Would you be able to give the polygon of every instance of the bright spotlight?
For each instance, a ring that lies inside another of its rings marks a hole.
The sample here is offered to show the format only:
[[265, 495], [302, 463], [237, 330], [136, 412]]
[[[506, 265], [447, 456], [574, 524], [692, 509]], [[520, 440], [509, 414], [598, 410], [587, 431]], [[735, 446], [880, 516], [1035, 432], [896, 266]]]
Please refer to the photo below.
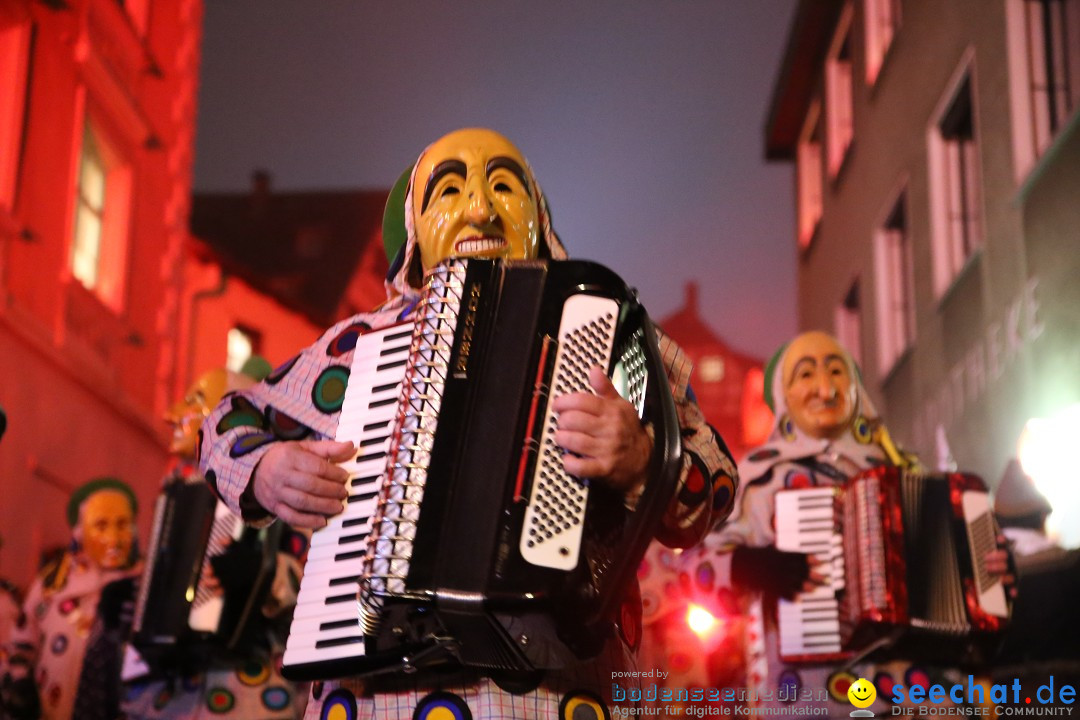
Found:
[[1047, 523], [1049, 533], [1057, 538], [1065, 547], [1080, 547], [1080, 485], [1075, 476], [1075, 460], [1073, 456], [1077, 440], [1080, 436], [1080, 404], [1075, 404], [1049, 418], [1033, 418], [1028, 421], [1018, 442], [1018, 458], [1025, 473], [1031, 477], [1039, 491], [1047, 498], [1054, 510]]
[[705, 640], [716, 628], [719, 624], [719, 620], [706, 609], [696, 604], [690, 604], [688, 609], [686, 618], [688, 626], [700, 639]]

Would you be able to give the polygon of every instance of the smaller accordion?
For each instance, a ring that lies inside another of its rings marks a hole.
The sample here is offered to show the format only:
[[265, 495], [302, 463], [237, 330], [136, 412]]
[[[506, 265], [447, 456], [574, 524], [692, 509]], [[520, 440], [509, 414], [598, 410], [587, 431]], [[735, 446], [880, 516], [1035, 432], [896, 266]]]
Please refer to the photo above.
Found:
[[893, 467], [878, 467], [859, 474], [840, 487], [820, 487], [781, 491], [776, 494], [775, 513], [778, 549], [814, 554], [829, 561], [826, 566], [831, 582], [778, 604], [779, 653], [787, 662], [820, 662], [878, 653], [877, 657], [899, 656], [961, 662], [983, 660], [1003, 633], [1012, 608], [1002, 580], [987, 573], [984, 558], [995, 549], [997, 532], [987, 488], [980, 478], [969, 474], [926, 474]]
[[[276, 568], [276, 553], [281, 531], [280, 524], [261, 530], [250, 529], [217, 498], [199, 474], [187, 479], [178, 478], [167, 484], [157, 500], [146, 563], [137, 594], [132, 632], [132, 643], [150, 667], [181, 664], [197, 658], [207, 650], [242, 652], [252, 633]], [[225, 592], [212, 590], [202, 581], [211, 565]]]

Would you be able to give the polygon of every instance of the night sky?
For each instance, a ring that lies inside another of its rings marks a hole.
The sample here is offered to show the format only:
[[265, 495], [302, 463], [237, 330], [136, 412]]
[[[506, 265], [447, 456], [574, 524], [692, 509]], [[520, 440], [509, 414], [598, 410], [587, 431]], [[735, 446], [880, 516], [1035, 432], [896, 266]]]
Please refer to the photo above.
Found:
[[604, 262], [637, 288], [654, 318], [680, 308], [686, 281], [699, 282], [704, 317], [735, 348], [764, 358], [795, 332], [794, 251], [791, 164], [765, 164], [762, 131], [795, 0], [550, 0], [452, 3], [439, 0], [210, 0], [206, 2], [195, 177], [195, 191], [238, 191], [248, 188], [254, 168], [269, 169], [276, 190], [387, 188], [428, 143], [458, 126], [488, 126], [510, 137], [528, 157], [551, 204], [555, 226], [573, 256]]

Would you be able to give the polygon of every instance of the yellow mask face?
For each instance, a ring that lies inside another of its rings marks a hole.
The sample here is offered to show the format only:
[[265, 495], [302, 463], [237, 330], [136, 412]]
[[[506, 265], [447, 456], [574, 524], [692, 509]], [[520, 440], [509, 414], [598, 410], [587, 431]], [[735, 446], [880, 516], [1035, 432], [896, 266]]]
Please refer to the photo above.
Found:
[[785, 399], [791, 419], [807, 435], [818, 439], [835, 438], [842, 434], [852, 421], [855, 408], [856, 387], [844, 351], [833, 338], [821, 332], [809, 332], [798, 336], [790, 345], [785, 354], [782, 371]]
[[224, 369], [215, 369], [204, 374], [189, 388], [183, 399], [174, 404], [166, 414], [165, 419], [173, 425], [173, 434], [170, 444], [170, 452], [183, 457], [195, 457], [198, 432], [202, 422], [210, 413], [227, 391], [228, 372]]
[[134, 519], [130, 503], [124, 494], [115, 490], [103, 490], [90, 495], [83, 503], [80, 509], [79, 522], [75, 532], [77, 538], [82, 544], [85, 553], [94, 564], [103, 569], [117, 569], [126, 566], [130, 558], [134, 537]]
[[464, 129], [448, 134], [434, 143], [419, 161], [414, 177], [412, 208], [422, 265], [426, 271], [448, 257], [468, 257], [530, 259], [537, 257], [539, 228], [535, 191], [529, 184], [525, 161], [519, 150], [502, 135], [486, 129]]

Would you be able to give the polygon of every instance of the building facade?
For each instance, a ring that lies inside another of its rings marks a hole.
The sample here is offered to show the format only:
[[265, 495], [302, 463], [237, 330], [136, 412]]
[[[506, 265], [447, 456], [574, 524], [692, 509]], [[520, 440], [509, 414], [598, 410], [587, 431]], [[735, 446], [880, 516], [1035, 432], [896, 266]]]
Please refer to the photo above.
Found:
[[178, 382], [176, 336], [190, 190], [202, 11], [202, 0], [73, 0], [45, 2], [10, 0], [0, 5], [0, 399], [9, 419], [0, 447], [0, 476], [5, 500], [0, 505], [0, 574], [22, 584], [34, 574], [40, 552], [69, 540], [63, 512], [70, 490], [93, 476], [116, 475], [133, 484], [142, 502], [141, 533], [145, 538], [152, 506], [167, 458], [167, 430], [161, 418]]
[[933, 466], [957, 465], [995, 484], [1030, 418], [1049, 418], [1080, 402], [1080, 158], [1080, 2], [1076, 0], [805, 0], [799, 4], [766, 125], [766, 156], [795, 164], [799, 327], [831, 330], [860, 357], [864, 377], [898, 440]]

